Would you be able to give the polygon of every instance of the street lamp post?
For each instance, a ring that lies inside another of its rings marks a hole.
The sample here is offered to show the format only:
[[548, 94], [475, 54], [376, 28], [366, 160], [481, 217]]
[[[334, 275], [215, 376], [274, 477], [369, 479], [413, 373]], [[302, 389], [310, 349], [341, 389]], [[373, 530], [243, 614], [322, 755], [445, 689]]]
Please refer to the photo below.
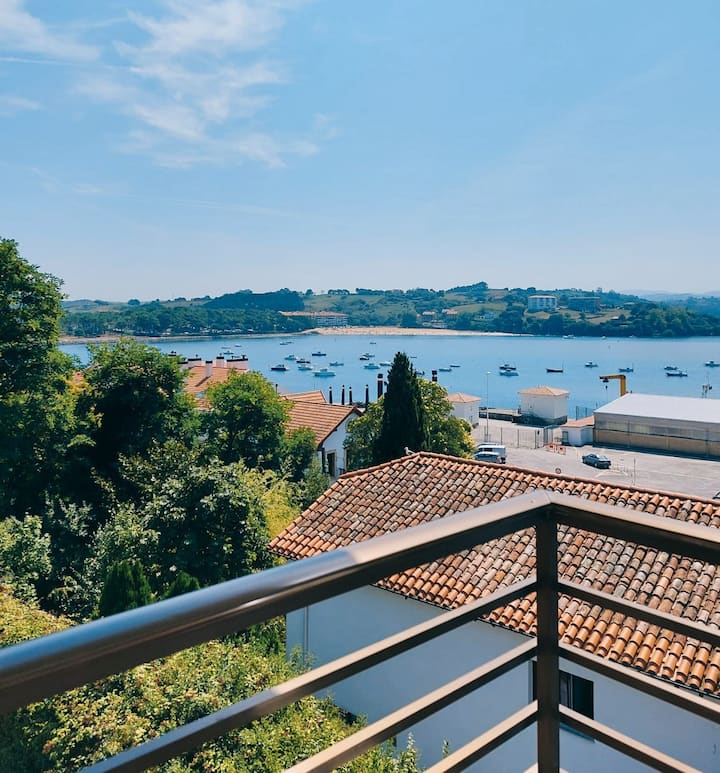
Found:
[[489, 379], [490, 373], [488, 370], [486, 373], [486, 421], [485, 438], [485, 442], [490, 442], [489, 421]]

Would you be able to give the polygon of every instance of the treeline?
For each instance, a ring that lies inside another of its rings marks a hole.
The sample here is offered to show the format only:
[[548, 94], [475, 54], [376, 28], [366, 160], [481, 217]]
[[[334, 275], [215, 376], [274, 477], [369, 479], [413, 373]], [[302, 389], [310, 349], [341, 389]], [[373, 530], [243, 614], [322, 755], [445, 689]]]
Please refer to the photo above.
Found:
[[273, 310], [252, 308], [216, 308], [205, 305], [171, 306], [154, 302], [137, 306], [130, 306], [121, 310], [98, 312], [77, 312], [64, 315], [62, 319], [62, 331], [64, 335], [88, 337], [95, 337], [108, 333], [123, 335], [148, 336], [211, 335], [226, 334], [270, 333], [275, 332], [291, 334], [310, 327], [307, 319], [284, 316]]
[[700, 314], [684, 307], [673, 307], [639, 302], [632, 305], [629, 310], [603, 321], [589, 321], [582, 315], [575, 317], [561, 311], [541, 316], [527, 313], [523, 307], [512, 303], [494, 319], [497, 330], [504, 332], [557, 336], [568, 335], [598, 337], [650, 337], [667, 338], [720, 335], [720, 319], [706, 314]]
[[[0, 615], [0, 645], [265, 569], [275, 562], [268, 550], [269, 535], [281, 529], [324, 490], [329, 483], [316, 460], [314, 436], [308, 428], [287, 433], [288, 405], [259, 373], [235, 375], [207, 391], [209, 410], [200, 413], [184, 389], [184, 375], [174, 361], [153, 348], [125, 338], [114, 346], [90, 346], [91, 362], [81, 374], [58, 348], [61, 291], [59, 280], [42, 273], [19, 256], [16, 242], [0, 240]], [[77, 769], [178, 724], [203, 715], [298, 672], [299, 664], [285, 664], [283, 622], [278, 620], [68, 693], [0, 718], [0, 768], [10, 770], [39, 771]], [[312, 698], [163, 767], [169, 771], [261, 771], [281, 769], [351, 730], [333, 706]], [[415, 755], [411, 750], [398, 758], [378, 750], [349, 770], [415, 771]]]

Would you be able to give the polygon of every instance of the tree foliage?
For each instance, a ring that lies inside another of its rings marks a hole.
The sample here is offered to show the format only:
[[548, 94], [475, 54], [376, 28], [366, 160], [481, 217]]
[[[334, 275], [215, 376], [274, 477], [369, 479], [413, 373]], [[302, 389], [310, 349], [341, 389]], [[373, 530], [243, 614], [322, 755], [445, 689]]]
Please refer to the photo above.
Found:
[[[472, 438], [470, 424], [452, 415], [452, 408], [447, 398], [447, 391], [439, 384], [418, 378], [419, 389], [424, 411], [427, 430], [427, 445], [425, 450], [433, 452], [468, 458], [472, 455], [475, 447]], [[349, 469], [360, 469], [376, 463], [375, 450], [377, 438], [381, 431], [386, 396], [371, 404], [362, 416], [350, 422], [345, 445]]]
[[[235, 637], [200, 645], [35, 704], [0, 718], [0, 758], [3, 770], [36, 773], [49, 770], [74, 770], [95, 763], [132, 745], [199, 718], [299, 674], [299, 663], [263, 651], [252, 641]], [[242, 729], [230, 733], [158, 768], [166, 773], [261, 773], [281, 770], [352, 733], [358, 727], [349, 725], [329, 700], [310, 696]], [[0, 593], [0, 646], [65, 628], [69, 622], [25, 606], [6, 593]], [[378, 748], [339, 769], [348, 773], [414, 773], [418, 770], [416, 750], [411, 746], [396, 755]]]
[[152, 595], [149, 584], [141, 563], [135, 559], [118, 561], [110, 567], [99, 601], [99, 612], [101, 616], [107, 616], [146, 605], [152, 602]]
[[225, 462], [243, 461], [250, 467], [261, 467], [275, 469], [279, 465], [283, 444], [285, 427], [288, 420], [288, 411], [286, 403], [276, 392], [272, 384], [259, 373], [250, 372], [242, 374], [232, 374], [226, 382], [210, 386], [207, 396], [211, 409], [204, 417], [204, 427], [207, 434], [206, 452]]
[[387, 389], [384, 398], [380, 431], [375, 440], [373, 457], [375, 463], [380, 463], [400, 457], [409, 449], [415, 451], [427, 450], [427, 433], [425, 411], [420, 391], [418, 378], [406, 353], [398, 352], [395, 356], [388, 375]]
[[16, 242], [0, 238], [0, 507], [5, 514], [21, 515], [30, 510], [38, 510], [42, 505], [44, 493], [55, 485], [59, 471], [61, 458], [72, 431], [72, 401], [68, 380], [72, 361], [57, 350], [61, 309], [61, 281], [50, 275], [41, 272], [20, 256]]
[[39, 580], [49, 577], [51, 571], [50, 552], [50, 536], [43, 532], [41, 519], [36, 516], [28, 516], [21, 520], [13, 517], [0, 521], [0, 581], [12, 587], [15, 597], [31, 602], [37, 598], [37, 588]]

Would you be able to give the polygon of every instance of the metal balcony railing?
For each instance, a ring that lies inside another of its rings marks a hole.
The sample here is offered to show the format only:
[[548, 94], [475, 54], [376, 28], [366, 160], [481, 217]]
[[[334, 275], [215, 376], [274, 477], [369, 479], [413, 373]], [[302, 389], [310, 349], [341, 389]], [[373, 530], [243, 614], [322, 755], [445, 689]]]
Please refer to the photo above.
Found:
[[531, 725], [537, 726], [537, 769], [543, 773], [559, 770], [561, 723], [660, 771], [688, 771], [692, 768], [617, 731], [559, 705], [559, 658], [561, 657], [716, 723], [720, 722], [719, 703], [558, 642], [558, 594], [566, 594], [720, 647], [719, 630], [557, 578], [558, 525], [571, 526], [720, 565], [720, 530], [542, 491], [537, 491], [357, 544], [90, 623], [0, 650], [0, 711], [7, 712], [68, 689], [372, 583], [390, 575], [529, 527], [536, 531], [536, 578], [524, 581], [359, 650], [92, 766], [89, 771], [140, 771], [160, 763], [425, 642], [533, 591], [537, 593], [537, 637], [371, 724], [324, 751], [295, 765], [291, 771], [329, 771], [535, 656], [537, 660], [537, 699], [430, 768], [433, 772], [462, 770]]

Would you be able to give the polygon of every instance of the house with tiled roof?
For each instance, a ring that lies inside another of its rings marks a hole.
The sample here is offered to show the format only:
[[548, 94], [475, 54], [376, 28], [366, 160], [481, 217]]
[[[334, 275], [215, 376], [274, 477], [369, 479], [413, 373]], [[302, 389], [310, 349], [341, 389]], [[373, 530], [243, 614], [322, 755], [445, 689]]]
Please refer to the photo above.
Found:
[[453, 393], [447, 395], [447, 401], [451, 404], [453, 416], [469, 422], [473, 427], [478, 425], [479, 420], [479, 412], [482, 398], [464, 393]]
[[520, 399], [520, 413], [525, 419], [536, 423], [553, 424], [562, 424], [567, 420], [569, 391], [561, 388], [543, 385], [520, 390], [518, 394]]
[[289, 414], [288, 432], [305, 427], [311, 430], [315, 439], [318, 459], [324, 471], [333, 479], [345, 472], [347, 465], [344, 445], [348, 426], [351, 421], [362, 414], [355, 405], [333, 404], [327, 402], [322, 392], [318, 391], [283, 395], [288, 400]]
[[[720, 503], [694, 497], [419, 452], [386, 464], [344, 475], [271, 543], [272, 550], [295, 561], [539, 489], [720, 529]], [[378, 583], [291, 613], [287, 619], [288, 648], [300, 647], [318, 665], [532, 576], [536, 568], [533, 530], [524, 530], [475, 548], [389, 577]], [[675, 615], [720, 628], [720, 568], [577, 528], [559, 527], [558, 576]], [[535, 598], [530, 595], [494, 610], [478, 620], [334, 686], [333, 697], [340, 706], [372, 721], [486, 662], [537, 633]], [[717, 702], [720, 698], [720, 651], [701, 642], [561, 594], [559, 604], [559, 633], [563, 643], [695, 694], [700, 701]], [[561, 702], [576, 710], [705, 771], [720, 770], [720, 735], [716, 725], [573, 663], [561, 660]], [[425, 765], [440, 758], [446, 740], [454, 750], [533, 700], [535, 674], [532, 666], [517, 668], [411, 728]], [[578, 733], [562, 730], [562, 768], [576, 771], [641, 770], [645, 768]], [[512, 745], [505, 745], [483, 760], [483, 771], [525, 771], [535, 758], [535, 734], [524, 730]]]
[[222, 355], [213, 360], [203, 361], [196, 359], [186, 360], [180, 363], [180, 367], [185, 373], [186, 377], [184, 389], [186, 393], [191, 395], [195, 399], [198, 409], [207, 410], [208, 406], [206, 395], [208, 388], [213, 385], [224, 383], [229, 379], [232, 374], [239, 374], [247, 372], [249, 366], [247, 357], [230, 358], [226, 360]]

